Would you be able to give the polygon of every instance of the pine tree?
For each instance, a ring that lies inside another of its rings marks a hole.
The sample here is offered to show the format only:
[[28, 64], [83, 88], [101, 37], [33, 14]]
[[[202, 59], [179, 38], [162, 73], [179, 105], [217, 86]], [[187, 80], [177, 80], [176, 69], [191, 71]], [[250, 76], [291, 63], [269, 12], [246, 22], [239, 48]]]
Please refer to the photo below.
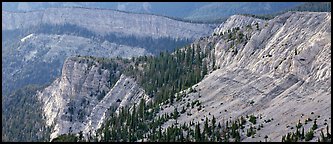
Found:
[[189, 142], [190, 140], [190, 130], [187, 131], [186, 141]]
[[173, 119], [177, 119], [179, 115], [179, 113], [176, 107], [174, 110], [173, 117]]
[[304, 126], [302, 129], [301, 136], [301, 140], [303, 140], [305, 138], [304, 133]]
[[310, 131], [306, 133], [305, 137], [305, 141], [308, 141], [312, 139], [314, 135], [312, 134], [314, 134], [312, 129], [310, 129]]
[[204, 128], [204, 134], [209, 135], [209, 128], [208, 124], [208, 120], [207, 116], [205, 121]]
[[318, 127], [316, 123], [316, 119], [315, 118], [314, 123], [312, 127], [312, 130], [318, 129], [316, 128]]
[[201, 141], [201, 134], [200, 129], [200, 125], [198, 122], [195, 127], [195, 140], [196, 142]]
[[329, 132], [329, 127], [328, 124], [326, 128], [327, 130], [327, 136], [330, 140], [331, 138], [331, 134]]
[[212, 125], [213, 131], [215, 128], [216, 124], [216, 120], [214, 116], [213, 115], [212, 121]]
[[110, 140], [111, 136], [109, 129], [107, 127], [105, 128], [104, 129], [104, 141], [106, 142]]
[[297, 127], [295, 137], [297, 138], [295, 138], [297, 142], [298, 138], [300, 138], [301, 136], [301, 135]]
[[158, 139], [158, 141], [161, 141], [162, 136], [162, 132], [161, 125], [159, 125]]
[[299, 119], [298, 125], [297, 123], [296, 128], [301, 128], [302, 125]]
[[81, 130], [79, 133], [79, 141], [82, 141], [83, 139], [83, 132]]
[[240, 134], [236, 129], [235, 136], [235, 142], [240, 142]]
[[[320, 135], [323, 142], [326, 142], [326, 138], [322, 130], [321, 129], [321, 134]], [[319, 138], [318, 137], [318, 139], [319, 139]]]
[[183, 133], [184, 132], [180, 131], [180, 139], [179, 137], [180, 141], [180, 142], [184, 142], [184, 138]]
[[145, 101], [143, 97], [140, 101], [138, 109], [138, 116], [143, 119], [144, 117], [144, 116], [145, 112], [144, 114], [145, 109], [146, 105], [145, 107]]

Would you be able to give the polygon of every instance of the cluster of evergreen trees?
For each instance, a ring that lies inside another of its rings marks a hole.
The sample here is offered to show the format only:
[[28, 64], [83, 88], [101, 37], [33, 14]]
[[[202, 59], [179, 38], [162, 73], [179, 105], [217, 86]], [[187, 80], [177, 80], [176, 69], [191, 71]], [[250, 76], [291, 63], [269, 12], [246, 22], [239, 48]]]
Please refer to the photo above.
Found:
[[[180, 91], [188, 88], [199, 82], [208, 72], [208, 67], [207, 62], [203, 59], [208, 56], [209, 51], [203, 52], [199, 46], [187, 46], [183, 49], [179, 49], [172, 54], [166, 52], [162, 52], [158, 57], [149, 56], [151, 57], [146, 56], [140, 57], [136, 59], [135, 66], [131, 67], [126, 72], [126, 74], [135, 77], [139, 83], [145, 90], [147, 94], [154, 98], [157, 105], [163, 102], [169, 103], [173, 103], [176, 93]], [[141, 66], [144, 70], [139, 70]]]
[[[119, 115], [112, 113], [110, 117], [107, 121], [97, 133], [95, 136], [89, 136], [88, 141], [98, 141], [107, 142], [124, 141], [128, 142], [141, 141], [168, 142], [208, 142], [212, 141], [219, 142], [225, 142], [234, 141], [239, 142], [244, 135], [245, 125], [248, 121], [242, 116], [234, 121], [229, 120], [224, 123], [217, 123], [216, 119], [213, 115], [212, 120], [207, 117], [203, 124], [203, 126], [198, 122], [191, 121], [190, 123], [182, 123], [184, 124], [177, 123], [177, 117], [173, 117], [178, 114], [176, 108], [173, 113], [160, 115], [161, 116], [156, 117], [156, 110], [151, 109], [153, 105], [152, 105], [151, 101], [147, 106], [142, 98], [138, 106], [134, 105], [133, 108], [121, 108]], [[161, 127], [165, 122], [172, 118], [176, 118], [176, 123], [164, 128]], [[254, 131], [252, 126], [245, 131]], [[251, 133], [252, 137], [256, 133]], [[78, 141], [82, 140], [80, 137]]]
[[43, 120], [42, 105], [39, 101], [36, 95], [37, 91], [45, 88], [35, 85], [29, 85], [19, 89], [2, 101], [2, 141], [14, 141], [18, 142], [31, 141], [48, 141], [51, 130], [50, 128], [45, 128], [46, 123]]
[[[300, 120], [299, 121], [296, 125], [296, 132], [290, 132], [283, 136], [282, 137], [282, 142], [293, 142], [308, 141], [312, 140], [314, 137], [314, 132], [318, 127], [316, 119], [315, 119], [313, 124], [311, 128], [305, 133], [304, 129], [304, 125], [302, 124]], [[321, 130], [320, 137], [317, 141], [320, 142], [330, 142], [331, 140], [331, 134], [329, 133], [329, 129], [327, 124], [326, 131], [327, 129], [326, 136], [324, 135], [323, 130]], [[300, 128], [302, 128], [301, 132], [300, 129]]]

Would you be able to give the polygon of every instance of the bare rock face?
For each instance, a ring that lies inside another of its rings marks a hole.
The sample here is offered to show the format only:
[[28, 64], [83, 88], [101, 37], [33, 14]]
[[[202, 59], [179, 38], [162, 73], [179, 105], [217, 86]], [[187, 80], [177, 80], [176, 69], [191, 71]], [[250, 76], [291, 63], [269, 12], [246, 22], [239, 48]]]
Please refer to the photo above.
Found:
[[[137, 87], [133, 80], [124, 76], [120, 77], [120, 73], [118, 70], [112, 71], [102, 68], [102, 64], [89, 58], [74, 57], [72, 58], [68, 58], [65, 63], [62, 70], [62, 76], [54, 81], [53, 83], [42, 91], [38, 93], [38, 98], [42, 101], [46, 122], [48, 126], [54, 126], [51, 136], [51, 140], [61, 134], [70, 133], [78, 133], [82, 131], [86, 134], [89, 132], [93, 132], [100, 127], [105, 118], [108, 113], [111, 106], [118, 107], [120, 103], [116, 101], [119, 99], [121, 100], [126, 96], [121, 93], [132, 93], [134, 94], [126, 97], [132, 97], [137, 94], [142, 94], [140, 96], [144, 94], [143, 90]], [[110, 84], [110, 76], [112, 73], [116, 77], [120, 78], [116, 85], [112, 88]], [[124, 92], [117, 94], [115, 92], [120, 92], [119, 84], [120, 86], [124, 83], [128, 84], [128, 87], [121, 87]]]
[[226, 21], [221, 24], [216, 28], [214, 30], [213, 34], [219, 34], [224, 33], [233, 28], [238, 27], [246, 27], [248, 25], [255, 25], [257, 22], [259, 26], [262, 26], [264, 24], [265, 20], [258, 19], [251, 17], [239, 15], [234, 15], [229, 17]]
[[49, 8], [45, 10], [20, 13], [17, 13], [2, 11], [2, 30], [10, 30], [24, 28], [28, 28], [32, 26], [37, 26], [41, 24], [56, 24], [60, 25], [65, 23], [77, 25], [88, 29], [98, 34], [103, 35], [114, 32], [129, 35], [161, 37], [184, 38], [192, 39], [193, 38], [197, 38], [201, 36], [210, 34], [214, 30], [212, 26], [205, 24], [197, 24], [178, 21], [168, 18], [154, 15], [140, 14], [129, 13], [109, 10], [86, 8]]
[[80, 36], [48, 34], [36, 34], [32, 33], [22, 38], [14, 47], [9, 47], [13, 50], [7, 50], [2, 54], [4, 55], [3, 62], [3, 75], [4, 77], [2, 85], [6, 92], [10, 91], [14, 89], [31, 83], [40, 84], [50, 83], [56, 77], [60, 76], [61, 69], [64, 62], [67, 57], [75, 56], [79, 55], [84, 56], [107, 57], [110, 58], [119, 56], [124, 58], [128, 58], [146, 55], [153, 55], [145, 49], [140, 47], [135, 47], [113, 43], [106, 41], [99, 42], [92, 39], [81, 37]]
[[141, 88], [139, 86], [133, 79], [122, 74], [119, 79], [109, 92], [106, 94], [105, 98], [98, 103], [92, 110], [91, 115], [88, 119], [86, 127], [85, 127], [83, 132], [87, 138], [89, 133], [87, 132], [91, 131], [91, 134], [94, 135], [96, 130], [101, 127], [104, 122], [108, 117], [108, 110], [110, 109], [110, 105], [115, 111], [117, 115], [122, 107], [130, 107], [134, 104], [139, 104], [142, 98], [148, 103], [151, 100], [149, 96], [145, 94], [145, 91]]
[[97, 98], [101, 95], [105, 95], [105, 91], [109, 91], [110, 87], [108, 80], [110, 75], [110, 71], [101, 69], [100, 64], [88, 59], [87, 61], [83, 60], [85, 59], [77, 60], [69, 58], [65, 63], [62, 72], [62, 76], [54, 81], [50, 86], [46, 88], [38, 94], [39, 99], [44, 103], [44, 111], [46, 122], [48, 126], [55, 125], [54, 130], [51, 135], [51, 139], [55, 138], [57, 135], [70, 132], [79, 132], [86, 124], [84, 123], [89, 116], [90, 118], [91, 110], [101, 101]]
[[[307, 118], [317, 119], [318, 129], [315, 130], [315, 141], [319, 136], [320, 130], [325, 128], [327, 124], [331, 126], [331, 13], [321, 12], [289, 12], [268, 21], [259, 20], [251, 18], [233, 16], [225, 23], [215, 30], [216, 34], [207, 39], [217, 41], [212, 52], [216, 58], [217, 70], [213, 71], [197, 84], [193, 88], [198, 90], [199, 92], [189, 94], [190, 103], [195, 100], [199, 100], [203, 108], [200, 110], [196, 109], [189, 109], [177, 119], [179, 123], [194, 121], [195, 122], [204, 122], [199, 119], [207, 117], [211, 119], [214, 115], [218, 122], [224, 122], [227, 120], [234, 120], [240, 117], [253, 114], [258, 117], [256, 127], [260, 124], [263, 124], [263, 128], [257, 131], [255, 138], [247, 137], [242, 137], [241, 141], [264, 141], [264, 135], [268, 136], [268, 141], [281, 141], [281, 137], [289, 132], [296, 132], [290, 127], [295, 127], [299, 120], [303, 123]], [[159, 113], [161, 114], [172, 111], [176, 107], [180, 108], [186, 106], [187, 102], [179, 102], [165, 109]], [[232, 41], [232, 34], [238, 35], [240, 31], [243, 35], [243, 41], [239, 41], [240, 36]], [[308, 122], [304, 127], [307, 132], [312, 126], [314, 122]], [[231, 34], [231, 39], [227, 39], [221, 35], [228, 35]], [[167, 126], [175, 121], [169, 121], [164, 125]], [[259, 24], [259, 29], [255, 24], [257, 20]], [[247, 135], [243, 131], [241, 135]], [[229, 30], [224, 28], [235, 28]], [[246, 129], [250, 128], [248, 123]], [[190, 112], [192, 115], [185, 115]], [[269, 119], [271, 122], [264, 122]], [[239, 26], [238, 30], [235, 29]]]

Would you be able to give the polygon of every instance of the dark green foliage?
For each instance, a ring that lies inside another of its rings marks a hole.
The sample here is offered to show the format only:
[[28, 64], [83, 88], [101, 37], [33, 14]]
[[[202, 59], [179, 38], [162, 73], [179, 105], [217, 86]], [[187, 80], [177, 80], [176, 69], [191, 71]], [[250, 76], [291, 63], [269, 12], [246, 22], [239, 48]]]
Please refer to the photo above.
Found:
[[305, 134], [305, 141], [309, 141], [312, 140], [313, 136], [314, 138], [314, 133], [312, 129], [310, 131]]
[[246, 137], [247, 136], [248, 137], [253, 136], [257, 133], [256, 132], [252, 126], [251, 125], [249, 129], [247, 129]]
[[174, 101], [174, 95], [178, 92], [187, 88], [200, 81], [204, 76], [207, 72], [207, 64], [203, 60], [205, 53], [200, 52], [200, 48], [193, 45], [194, 46], [188, 46], [181, 50], [177, 50], [174, 54], [170, 54], [165, 52], [160, 53], [159, 57], [140, 57], [136, 59], [143, 68], [143, 70], [138, 70], [138, 68], [129, 67], [124, 74], [131, 76], [133, 76], [151, 97], [154, 97], [156, 104], [164, 102], [168, 102], [172, 104]]
[[315, 118], [314, 123], [311, 129], [314, 130], [315, 130], [319, 127], [318, 126], [316, 122], [316, 120]]
[[65, 134], [58, 136], [58, 137], [53, 139], [52, 142], [78, 142], [79, 138], [73, 134]]
[[[37, 98], [36, 94], [37, 90], [43, 89], [44, 88], [34, 85], [29, 85], [25, 87], [16, 91], [12, 94], [7, 97], [8, 98], [3, 98], [2, 105], [2, 141], [14, 141], [18, 142], [29, 141], [48, 141], [50, 133], [50, 128], [45, 128], [46, 124], [43, 118], [42, 105]], [[44, 131], [39, 132], [40, 129]]]
[[249, 121], [254, 124], [256, 124], [256, 117], [253, 115], [252, 114], [249, 118]]
[[302, 128], [301, 137], [300, 137], [302, 141], [305, 137], [304, 131], [304, 127]]
[[198, 142], [202, 140], [200, 128], [200, 124], [198, 122], [195, 127], [195, 141]]
[[185, 107], [183, 105], [181, 112], [180, 113], [182, 114], [186, 112]]
[[173, 117], [173, 119], [177, 119], [179, 117], [179, 113], [176, 107], [174, 110]]
[[102, 91], [97, 97], [98, 100], [102, 100], [106, 94], [104, 90], [102, 90]]
[[298, 129], [302, 127], [302, 123], [300, 121], [299, 119], [299, 121], [296, 125], [297, 130]]

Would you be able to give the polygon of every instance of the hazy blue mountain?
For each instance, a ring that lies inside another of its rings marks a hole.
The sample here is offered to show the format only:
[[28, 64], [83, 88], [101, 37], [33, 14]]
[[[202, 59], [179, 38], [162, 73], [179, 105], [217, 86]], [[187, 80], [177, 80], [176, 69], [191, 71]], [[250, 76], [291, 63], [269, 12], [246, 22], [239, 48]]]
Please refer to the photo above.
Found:
[[210, 20], [225, 19], [230, 16], [236, 14], [268, 14], [277, 12], [285, 10], [299, 5], [303, 3], [297, 2], [215, 2], [206, 5], [190, 13], [185, 19], [192, 20]]
[[149, 13], [153, 14], [179, 18], [195, 21], [214, 21], [222, 19], [225, 19], [229, 16], [236, 14], [269, 14], [281, 11], [292, 8], [298, 6], [302, 4], [301, 2], [9, 2], [4, 2], [3, 5], [3, 10], [10, 11], [24, 11], [39, 10], [51, 7], [79, 7], [102, 8], [113, 9], [123, 11], [139, 13]]

